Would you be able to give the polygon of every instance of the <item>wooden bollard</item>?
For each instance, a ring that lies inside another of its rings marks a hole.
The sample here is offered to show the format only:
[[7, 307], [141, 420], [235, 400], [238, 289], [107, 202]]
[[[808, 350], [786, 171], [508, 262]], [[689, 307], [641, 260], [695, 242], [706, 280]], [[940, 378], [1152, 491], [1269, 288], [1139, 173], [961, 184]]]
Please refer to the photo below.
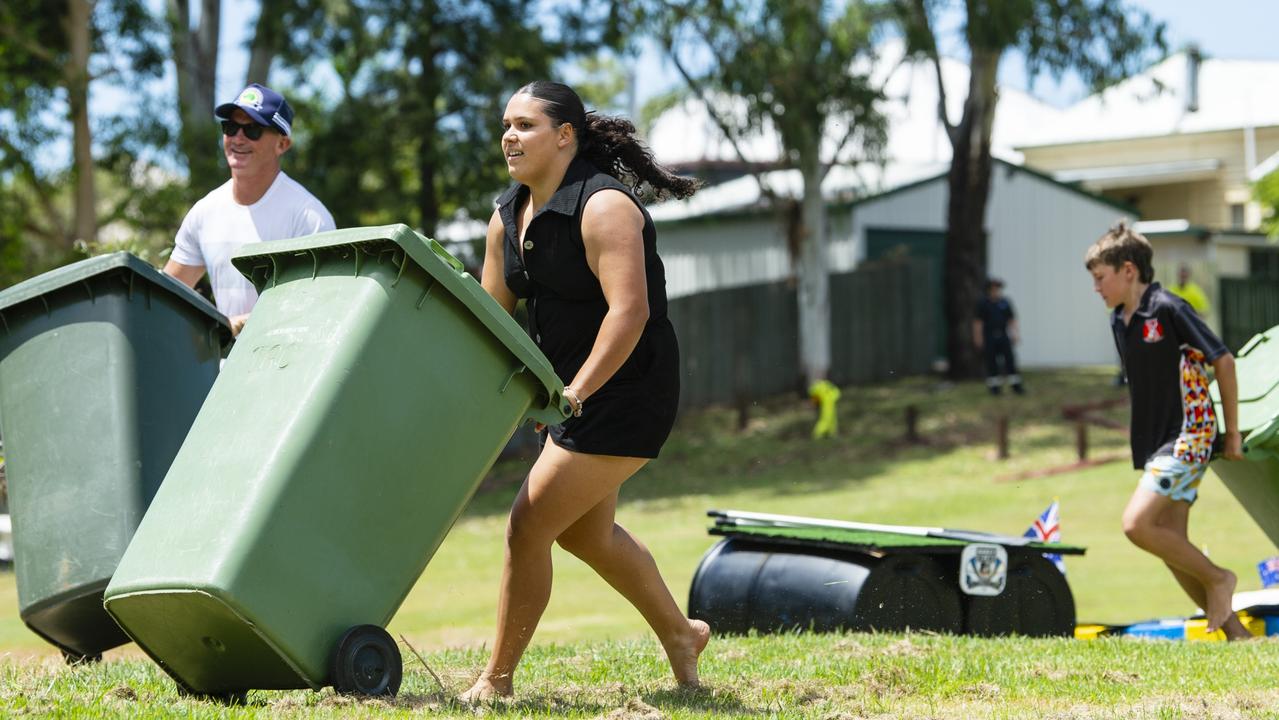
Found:
[[1009, 447], [1009, 420], [1007, 415], [1001, 415], [996, 419], [997, 427], [997, 459], [1004, 460], [1010, 458]]
[[917, 444], [921, 442], [918, 432], [917, 426], [918, 422], [918, 408], [914, 405], [908, 405], [905, 409], [905, 421], [906, 425], [905, 442], [912, 444]]
[[1087, 460], [1088, 449], [1087, 424], [1084, 420], [1076, 420], [1075, 424], [1076, 436], [1076, 446], [1078, 459], [1081, 463]]

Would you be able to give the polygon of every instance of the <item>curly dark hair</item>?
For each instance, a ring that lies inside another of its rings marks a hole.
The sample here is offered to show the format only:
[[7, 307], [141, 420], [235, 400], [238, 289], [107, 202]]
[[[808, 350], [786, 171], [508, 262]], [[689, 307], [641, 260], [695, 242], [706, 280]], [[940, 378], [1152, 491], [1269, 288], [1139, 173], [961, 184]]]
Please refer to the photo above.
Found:
[[679, 176], [655, 161], [650, 150], [636, 137], [637, 130], [632, 122], [622, 117], [603, 115], [585, 110], [582, 100], [572, 88], [562, 83], [538, 80], [525, 85], [515, 92], [529, 95], [541, 101], [547, 114], [557, 127], [565, 123], [571, 124], [577, 134], [578, 146], [577, 153], [601, 170], [627, 185], [638, 195], [644, 183], [651, 187], [657, 198], [672, 197], [683, 199], [691, 196], [702, 184], [695, 179]]

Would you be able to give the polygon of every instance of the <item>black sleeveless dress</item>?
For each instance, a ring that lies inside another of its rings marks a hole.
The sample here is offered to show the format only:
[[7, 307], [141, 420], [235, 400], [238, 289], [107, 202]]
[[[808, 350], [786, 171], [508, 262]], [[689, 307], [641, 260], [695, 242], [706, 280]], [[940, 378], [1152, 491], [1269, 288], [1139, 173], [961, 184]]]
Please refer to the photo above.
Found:
[[655, 458], [672, 429], [679, 399], [679, 364], [677, 339], [668, 317], [663, 264], [656, 252], [656, 233], [651, 217], [627, 187], [583, 159], [573, 159], [558, 190], [534, 216], [525, 233], [521, 258], [517, 217], [530, 196], [527, 186], [515, 185], [498, 199], [498, 210], [505, 229], [504, 265], [507, 285], [517, 297], [528, 299], [529, 333], [564, 383], [569, 385], [591, 352], [608, 307], [599, 282], [587, 263], [581, 232], [582, 211], [588, 199], [599, 190], [614, 189], [627, 193], [644, 215], [642, 234], [650, 317], [634, 350], [617, 372], [585, 401], [582, 415], [546, 429], [559, 447], [580, 453]]

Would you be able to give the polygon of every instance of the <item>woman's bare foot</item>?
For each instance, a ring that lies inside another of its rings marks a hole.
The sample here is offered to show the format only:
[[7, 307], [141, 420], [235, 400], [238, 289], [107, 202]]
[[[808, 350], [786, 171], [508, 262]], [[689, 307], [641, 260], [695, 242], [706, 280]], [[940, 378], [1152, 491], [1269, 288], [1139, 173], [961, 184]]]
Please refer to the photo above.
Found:
[[513, 693], [513, 684], [509, 675], [502, 679], [493, 677], [483, 672], [470, 689], [458, 696], [458, 700], [464, 704], [473, 705], [482, 703], [496, 697], [510, 697]]
[[1232, 604], [1234, 591], [1237, 583], [1237, 579], [1234, 573], [1223, 568], [1219, 579], [1206, 587], [1208, 607], [1204, 609], [1207, 619], [1207, 631], [1213, 632], [1223, 627], [1233, 613]]
[[699, 620], [688, 620], [689, 631], [674, 640], [665, 647], [673, 672], [679, 684], [686, 687], [698, 687], [700, 683], [698, 677], [698, 658], [708, 644], [710, 637], [710, 628], [706, 622]]

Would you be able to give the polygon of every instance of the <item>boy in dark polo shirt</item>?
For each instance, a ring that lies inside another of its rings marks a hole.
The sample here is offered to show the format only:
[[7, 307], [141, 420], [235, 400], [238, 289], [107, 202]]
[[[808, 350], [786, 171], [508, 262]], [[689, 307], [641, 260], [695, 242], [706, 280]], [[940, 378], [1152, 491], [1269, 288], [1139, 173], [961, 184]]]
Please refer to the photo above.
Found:
[[1234, 358], [1188, 304], [1153, 281], [1152, 248], [1148, 241], [1121, 221], [1088, 249], [1084, 264], [1094, 279], [1094, 288], [1113, 311], [1111, 325], [1129, 383], [1131, 403], [1131, 446], [1135, 468], [1145, 470], [1123, 514], [1124, 533], [1134, 544], [1163, 560], [1188, 596], [1205, 610], [1209, 632], [1220, 628], [1230, 640], [1251, 637], [1233, 613], [1231, 605], [1236, 582], [1235, 574], [1214, 564], [1187, 539], [1188, 514], [1209, 461], [1218, 427], [1206, 366], [1211, 364], [1220, 390], [1224, 420], [1224, 457], [1229, 460], [1242, 459], [1242, 439], [1237, 427], [1237, 387]]

